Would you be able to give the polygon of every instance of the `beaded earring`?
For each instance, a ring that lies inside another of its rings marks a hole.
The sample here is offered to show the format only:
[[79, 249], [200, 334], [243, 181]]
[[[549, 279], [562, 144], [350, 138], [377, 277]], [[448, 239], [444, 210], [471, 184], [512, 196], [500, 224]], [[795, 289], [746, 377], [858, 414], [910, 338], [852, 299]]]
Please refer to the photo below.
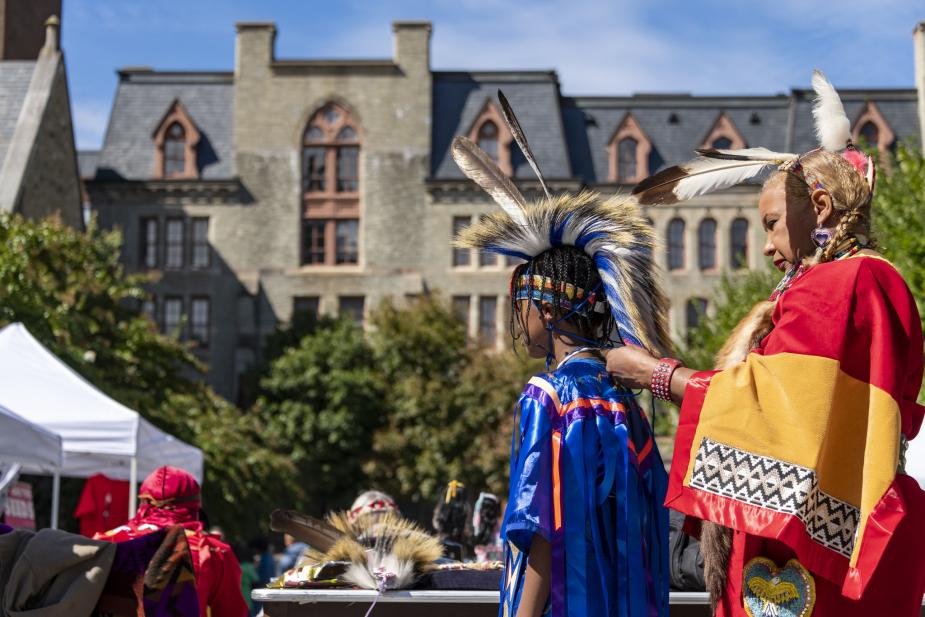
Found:
[[824, 248], [832, 239], [834, 232], [832, 228], [817, 227], [812, 231], [811, 236], [813, 243], [819, 248]]

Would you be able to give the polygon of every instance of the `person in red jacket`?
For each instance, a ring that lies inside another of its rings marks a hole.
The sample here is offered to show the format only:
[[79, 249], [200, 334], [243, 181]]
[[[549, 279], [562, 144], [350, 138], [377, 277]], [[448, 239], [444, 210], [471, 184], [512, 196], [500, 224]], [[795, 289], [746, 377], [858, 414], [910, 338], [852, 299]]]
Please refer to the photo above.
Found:
[[96, 539], [120, 542], [144, 535], [168, 526], [181, 525], [185, 529], [193, 560], [200, 606], [200, 614], [204, 617], [246, 617], [249, 612], [241, 591], [241, 571], [240, 566], [231, 548], [215, 536], [204, 531], [200, 516], [200, 486], [193, 476], [181, 469], [169, 466], [163, 466], [154, 471], [142, 483], [139, 496], [140, 505], [136, 515], [124, 525], [96, 535]]

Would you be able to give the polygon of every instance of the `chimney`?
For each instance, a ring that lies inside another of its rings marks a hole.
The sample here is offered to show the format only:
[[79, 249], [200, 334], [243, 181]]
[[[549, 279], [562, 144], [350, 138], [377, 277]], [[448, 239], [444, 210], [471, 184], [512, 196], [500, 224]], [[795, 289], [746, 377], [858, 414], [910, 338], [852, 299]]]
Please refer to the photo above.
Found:
[[[61, 15], [62, 0], [0, 0], [0, 60], [33, 60], [37, 59], [46, 42], [47, 32], [43, 30], [43, 25], [53, 16]], [[58, 20], [56, 42], [60, 40], [60, 22]]]
[[236, 27], [235, 76], [239, 78], [242, 74], [265, 73], [269, 71], [269, 67], [274, 58], [274, 49], [276, 33], [275, 22], [237, 22]]
[[921, 139], [923, 152], [925, 152], [925, 20], [918, 23], [913, 32], [914, 46], [914, 60], [915, 80], [917, 92], [917, 105], [920, 135]]
[[430, 40], [432, 29], [431, 21], [397, 21], [392, 23], [394, 38], [394, 61], [406, 72], [430, 72], [429, 56]]

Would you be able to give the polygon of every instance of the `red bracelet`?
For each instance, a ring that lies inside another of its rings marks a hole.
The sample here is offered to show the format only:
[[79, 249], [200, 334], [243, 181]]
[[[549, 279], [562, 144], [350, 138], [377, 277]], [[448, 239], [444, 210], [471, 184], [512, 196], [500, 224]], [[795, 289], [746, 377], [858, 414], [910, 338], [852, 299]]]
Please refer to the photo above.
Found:
[[679, 360], [671, 358], [663, 358], [659, 362], [653, 372], [651, 380], [651, 389], [653, 396], [659, 399], [671, 402], [671, 379], [674, 372], [682, 363]]

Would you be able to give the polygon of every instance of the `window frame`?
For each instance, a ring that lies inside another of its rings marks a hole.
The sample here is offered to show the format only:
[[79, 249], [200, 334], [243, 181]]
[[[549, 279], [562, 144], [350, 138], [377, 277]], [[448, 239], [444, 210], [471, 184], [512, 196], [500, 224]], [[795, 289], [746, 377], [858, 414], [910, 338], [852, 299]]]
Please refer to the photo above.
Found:
[[[185, 218], [181, 216], [170, 216], [165, 218], [164, 229], [164, 270], [183, 270], [186, 264], [186, 231]], [[171, 242], [170, 233], [171, 223], [179, 223], [180, 237], [178, 242]], [[172, 264], [170, 260], [171, 252], [171, 248], [178, 248], [180, 257], [178, 265]]]
[[[672, 272], [681, 272], [685, 270], [687, 266], [686, 247], [686, 221], [680, 217], [675, 217], [670, 220], [666, 229], [667, 240], [667, 269]], [[680, 223], [680, 236], [679, 243], [673, 241], [672, 233], [673, 227], [676, 223]], [[672, 256], [677, 255], [679, 261], [676, 266]], [[678, 252], [673, 251], [677, 243]]]
[[[717, 239], [718, 225], [716, 220], [711, 217], [706, 217], [700, 221], [698, 228], [697, 240], [698, 260], [698, 266], [701, 271], [714, 271], [718, 269], [718, 246]], [[709, 236], [705, 236], [705, 230], [712, 224], [712, 231]]]
[[162, 304], [163, 304], [162, 331], [166, 336], [174, 336], [168, 321], [169, 313], [168, 308], [172, 302], [177, 301], [179, 308], [179, 316], [173, 327], [178, 327], [176, 334], [176, 340], [184, 340], [185, 336], [184, 309], [184, 300], [182, 296], [178, 295], [165, 295]]
[[[139, 218], [139, 236], [140, 240], [139, 244], [138, 261], [139, 267], [149, 269], [157, 269], [160, 264], [160, 252], [161, 228], [159, 216], [143, 216]], [[153, 244], [149, 242], [148, 233], [148, 226], [152, 222], [154, 226], [154, 237]], [[153, 256], [153, 263], [149, 264], [148, 259], [149, 254]]]
[[[736, 217], [732, 222], [730, 226], [730, 267], [734, 270], [749, 269], [749, 239], [750, 223], [748, 219], [744, 217]], [[737, 224], [744, 223], [744, 229], [742, 230], [741, 263], [737, 263], [737, 258], [739, 254], [736, 240]]]
[[[302, 135], [300, 158], [300, 188], [303, 212], [303, 221], [301, 237], [300, 263], [302, 267], [334, 266], [339, 267], [359, 266], [362, 261], [362, 222], [360, 200], [362, 185], [362, 173], [363, 151], [360, 127], [350, 111], [338, 103], [330, 101], [315, 111], [307, 123]], [[339, 260], [338, 245], [338, 221], [355, 220], [357, 228], [356, 239], [356, 259], [344, 261]], [[320, 261], [305, 258], [313, 250], [306, 246], [308, 226], [324, 224], [324, 259]], [[320, 189], [312, 189], [311, 179], [307, 179], [307, 164], [309, 151], [314, 155], [321, 149], [324, 162]], [[344, 179], [340, 176], [342, 153], [348, 150], [355, 152], [354, 172], [348, 180], [352, 190], [339, 190]], [[348, 139], [342, 139], [342, 132], [348, 129], [353, 133]]]
[[[497, 347], [497, 342], [499, 329], [497, 316], [498, 300], [497, 296], [491, 295], [480, 295], [478, 298], [478, 310], [477, 333], [478, 341], [481, 346], [488, 348], [493, 348]], [[486, 318], [486, 313], [491, 314], [491, 332], [489, 336], [484, 327], [487, 323]], [[491, 303], [491, 311], [485, 311], [486, 303]]]
[[[209, 349], [212, 339], [212, 311], [211, 298], [206, 295], [195, 295], [190, 297], [189, 324], [189, 336], [191, 340], [195, 341], [198, 348], [203, 349]], [[196, 304], [204, 302], [206, 307], [205, 332], [205, 339], [196, 337], [197, 326], [196, 317]]]
[[[210, 221], [209, 217], [196, 216], [190, 218], [190, 269], [201, 270], [210, 268], [212, 264], [211, 244], [209, 241], [209, 235]], [[205, 236], [202, 238], [197, 238], [197, 229], [200, 224], [204, 224], [205, 228]], [[204, 262], [197, 262], [197, 250], [204, 250]]]

